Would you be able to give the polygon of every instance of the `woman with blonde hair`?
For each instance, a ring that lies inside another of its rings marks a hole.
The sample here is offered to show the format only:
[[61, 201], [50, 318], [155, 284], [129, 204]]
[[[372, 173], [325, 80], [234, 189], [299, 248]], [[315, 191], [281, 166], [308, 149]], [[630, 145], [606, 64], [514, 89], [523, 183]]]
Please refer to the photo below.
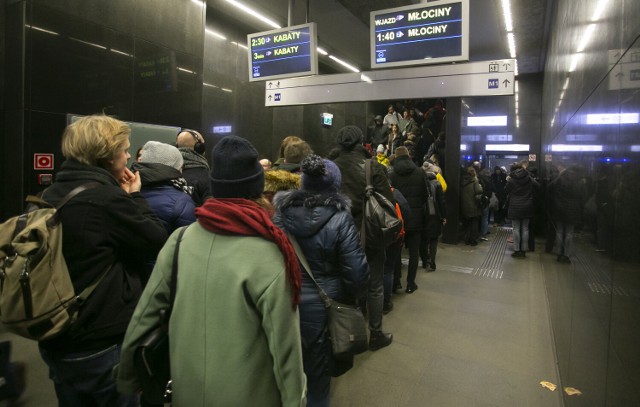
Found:
[[76, 294], [98, 281], [97, 286], [81, 308], [73, 328], [56, 337], [39, 343], [40, 352], [49, 369], [49, 374], [54, 384], [60, 406], [137, 406], [138, 398], [117, 393], [111, 370], [119, 361], [121, 345], [127, 327], [148, 276], [145, 272], [145, 262], [154, 260], [167, 237], [167, 233], [140, 193], [141, 183], [138, 172], [132, 173], [127, 167], [130, 129], [127, 124], [107, 116], [97, 115], [80, 118], [65, 129], [62, 142], [62, 151], [66, 159], [56, 177], [56, 182], [44, 191], [42, 199], [56, 206], [69, 192], [81, 186], [87, 187], [67, 203], [59, 212], [63, 230], [63, 253]]

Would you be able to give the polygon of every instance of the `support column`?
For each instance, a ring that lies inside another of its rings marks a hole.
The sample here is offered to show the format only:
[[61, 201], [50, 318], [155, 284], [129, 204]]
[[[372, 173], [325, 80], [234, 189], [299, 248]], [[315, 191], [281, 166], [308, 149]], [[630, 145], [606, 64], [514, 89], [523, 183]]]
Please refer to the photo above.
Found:
[[447, 98], [446, 109], [447, 109], [446, 120], [446, 137], [444, 177], [447, 184], [447, 191], [445, 195], [447, 206], [447, 223], [443, 230], [442, 242], [449, 244], [457, 244], [459, 235], [460, 175], [460, 156], [462, 109], [462, 102], [461, 98]]

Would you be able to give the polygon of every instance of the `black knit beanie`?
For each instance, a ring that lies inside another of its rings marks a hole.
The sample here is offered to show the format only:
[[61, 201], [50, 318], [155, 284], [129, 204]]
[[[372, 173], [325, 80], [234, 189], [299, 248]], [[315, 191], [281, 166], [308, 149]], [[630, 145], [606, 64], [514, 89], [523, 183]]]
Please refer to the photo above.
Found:
[[217, 143], [212, 152], [213, 165], [210, 175], [211, 193], [216, 198], [245, 198], [249, 199], [258, 197], [262, 194], [264, 187], [264, 171], [258, 160], [258, 153], [249, 141], [243, 138], [235, 136], [227, 136]]
[[362, 130], [358, 127], [354, 125], [349, 125], [340, 129], [337, 134], [336, 142], [346, 150], [350, 150], [358, 144], [362, 144], [363, 136]]

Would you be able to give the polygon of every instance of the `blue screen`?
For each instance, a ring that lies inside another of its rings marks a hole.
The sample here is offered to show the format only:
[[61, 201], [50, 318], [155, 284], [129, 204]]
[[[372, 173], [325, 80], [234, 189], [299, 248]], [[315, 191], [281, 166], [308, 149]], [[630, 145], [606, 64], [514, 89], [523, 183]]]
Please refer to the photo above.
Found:
[[308, 26], [300, 29], [290, 30], [250, 38], [251, 66], [251, 78], [273, 77], [271, 76], [311, 71], [311, 46], [310, 31]]

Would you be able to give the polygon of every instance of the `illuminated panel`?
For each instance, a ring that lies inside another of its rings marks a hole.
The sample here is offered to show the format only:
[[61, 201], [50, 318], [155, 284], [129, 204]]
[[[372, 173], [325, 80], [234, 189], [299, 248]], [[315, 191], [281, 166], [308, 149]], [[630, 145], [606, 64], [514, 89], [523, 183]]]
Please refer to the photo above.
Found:
[[529, 144], [487, 144], [485, 147], [485, 151], [489, 152], [490, 151], [501, 151], [512, 152], [517, 151], [528, 152], [530, 147]]
[[371, 45], [371, 68], [440, 63], [456, 61], [467, 61], [469, 52], [469, 11], [468, 0], [445, 0], [436, 2], [424, 3], [389, 9], [374, 11], [370, 13]]
[[612, 113], [610, 114], [587, 114], [586, 123], [588, 125], [625, 124], [636, 124], [640, 122], [640, 113]]
[[603, 151], [603, 145], [575, 145], [555, 144], [551, 144], [551, 151], [558, 152], [599, 152]]
[[507, 116], [472, 116], [467, 118], [467, 127], [490, 126], [507, 126]]
[[264, 32], [251, 34], [247, 36], [249, 52], [249, 63], [250, 81], [266, 80], [318, 74], [317, 55], [317, 39], [315, 22], [302, 25]]

